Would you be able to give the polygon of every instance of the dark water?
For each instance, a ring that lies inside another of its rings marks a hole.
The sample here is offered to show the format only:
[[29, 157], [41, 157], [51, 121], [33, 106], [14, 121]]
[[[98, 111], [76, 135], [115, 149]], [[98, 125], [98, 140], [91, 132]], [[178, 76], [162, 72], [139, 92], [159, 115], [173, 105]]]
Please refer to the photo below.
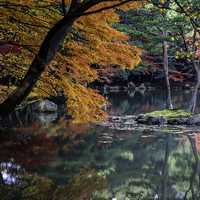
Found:
[[[121, 115], [146, 113], [152, 111], [166, 108], [166, 90], [163, 88], [151, 88], [144, 91], [128, 92], [114, 93], [114, 92], [107, 95], [109, 100], [110, 99], [112, 103], [111, 112], [112, 114], [116, 114], [116, 113]], [[187, 109], [191, 100], [192, 94], [193, 91], [179, 87], [177, 87], [172, 90], [172, 101], [174, 105], [174, 107], [178, 108]], [[196, 109], [196, 112], [200, 113], [200, 101], [198, 101], [198, 105]], [[200, 99], [200, 93], [197, 98]]]
[[[74, 125], [66, 124], [66, 122], [60, 121], [55, 124], [45, 125], [41, 125], [34, 123], [28, 127], [21, 127], [14, 130], [4, 129], [0, 130], [0, 167], [1, 171], [0, 184], [0, 199], [11, 199], [15, 200], [20, 199], [54, 199], [87, 200], [91, 199], [136, 200], [164, 200], [183, 199], [200, 200], [200, 194], [200, 131], [196, 126], [194, 130], [188, 127], [139, 127], [121, 126], [117, 120], [111, 124], [105, 123], [98, 125]], [[165, 95], [163, 90], [154, 89], [147, 91], [143, 94], [139, 93], [132, 95], [125, 93], [112, 93], [107, 96], [112, 101], [112, 106], [108, 108], [111, 115], [119, 115], [123, 116], [147, 112], [165, 107], [164, 97]], [[178, 89], [173, 91], [173, 100], [177, 107], [186, 107], [191, 96], [191, 92]], [[122, 122], [126, 125], [131, 123], [131, 120]]]

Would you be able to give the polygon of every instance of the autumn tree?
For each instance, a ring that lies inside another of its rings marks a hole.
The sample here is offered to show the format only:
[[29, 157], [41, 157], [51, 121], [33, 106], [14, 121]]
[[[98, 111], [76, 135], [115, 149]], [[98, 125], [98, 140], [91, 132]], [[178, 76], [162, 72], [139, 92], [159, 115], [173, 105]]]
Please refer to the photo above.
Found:
[[0, 36], [1, 45], [11, 45], [12, 49], [18, 48], [17, 52], [1, 50], [1, 60], [2, 64], [1, 71], [1, 76], [9, 74], [16, 76], [20, 83], [17, 88], [13, 88], [6, 100], [4, 100], [0, 106], [0, 111], [2, 115], [10, 113], [32, 92], [32, 96], [36, 94], [37, 96], [56, 95], [57, 91], [62, 88], [68, 98], [68, 110], [77, 121], [85, 120], [85, 121], [102, 119], [106, 114], [100, 109], [105, 102], [104, 98], [99, 95], [97, 91], [87, 88], [88, 83], [93, 81], [98, 78], [95, 70], [90, 67], [92, 63], [107, 64], [117, 64], [125, 68], [132, 68], [140, 62], [140, 50], [127, 44], [128, 37], [124, 34], [117, 31], [111, 27], [112, 23], [118, 20], [118, 16], [115, 12], [114, 8], [119, 6], [123, 9], [139, 7], [140, 3], [130, 0], [118, 1], [120, 0], [110, 1], [99, 0], [81, 1], [77, 0], [67, 1], [20, 1], [20, 2], [13, 0], [0, 3], [3, 15], [1, 15], [1, 28], [2, 32]]

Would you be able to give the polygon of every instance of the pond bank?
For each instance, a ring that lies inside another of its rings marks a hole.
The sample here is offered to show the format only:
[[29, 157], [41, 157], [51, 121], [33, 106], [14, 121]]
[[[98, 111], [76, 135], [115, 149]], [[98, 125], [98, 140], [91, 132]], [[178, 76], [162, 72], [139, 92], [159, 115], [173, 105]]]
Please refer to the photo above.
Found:
[[108, 123], [116, 123], [120, 126], [125, 125], [133, 126], [148, 125], [154, 126], [152, 125], [157, 125], [161, 126], [166, 125], [175, 125], [194, 126], [200, 126], [200, 114], [192, 114], [185, 112], [183, 116], [179, 115], [172, 117], [161, 115], [153, 115], [156, 112], [152, 112], [153, 114], [149, 113], [145, 114], [134, 115], [120, 116], [110, 116], [108, 120], [105, 124]]

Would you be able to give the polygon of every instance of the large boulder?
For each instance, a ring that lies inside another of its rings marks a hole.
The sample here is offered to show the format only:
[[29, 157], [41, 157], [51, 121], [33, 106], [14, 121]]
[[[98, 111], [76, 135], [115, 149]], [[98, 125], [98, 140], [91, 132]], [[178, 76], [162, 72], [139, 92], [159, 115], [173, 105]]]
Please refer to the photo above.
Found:
[[44, 100], [39, 100], [34, 102], [32, 105], [33, 111], [40, 112], [56, 112], [58, 111], [58, 107], [57, 104], [56, 104], [53, 102], [47, 99], [42, 99]]

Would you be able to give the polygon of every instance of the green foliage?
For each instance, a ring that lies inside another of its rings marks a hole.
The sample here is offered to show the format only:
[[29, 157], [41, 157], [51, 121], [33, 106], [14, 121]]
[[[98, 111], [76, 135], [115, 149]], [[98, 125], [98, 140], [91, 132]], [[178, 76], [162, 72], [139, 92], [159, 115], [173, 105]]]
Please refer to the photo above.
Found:
[[[153, 60], [146, 59], [143, 55], [142, 64], [138, 65], [138, 69], [142, 71], [149, 68], [149, 66], [162, 64], [163, 48], [163, 41], [167, 41], [169, 46], [168, 50], [169, 58], [169, 67], [173, 68], [172, 66], [176, 64], [177, 60], [177, 52], [185, 51], [184, 43], [182, 35], [186, 35], [192, 31], [192, 26], [190, 22], [187, 17], [183, 14], [175, 12], [177, 8], [172, 2], [170, 5], [170, 9], [161, 9], [151, 4], [147, 4], [147, 5], [141, 8], [134, 10], [129, 10], [128, 12], [124, 12], [120, 11], [119, 13], [121, 17], [121, 22], [114, 24], [114, 27], [123, 32], [127, 33], [130, 37], [130, 42], [144, 50], [144, 52], [153, 57]], [[167, 32], [167, 36], [163, 36], [163, 32]]]

